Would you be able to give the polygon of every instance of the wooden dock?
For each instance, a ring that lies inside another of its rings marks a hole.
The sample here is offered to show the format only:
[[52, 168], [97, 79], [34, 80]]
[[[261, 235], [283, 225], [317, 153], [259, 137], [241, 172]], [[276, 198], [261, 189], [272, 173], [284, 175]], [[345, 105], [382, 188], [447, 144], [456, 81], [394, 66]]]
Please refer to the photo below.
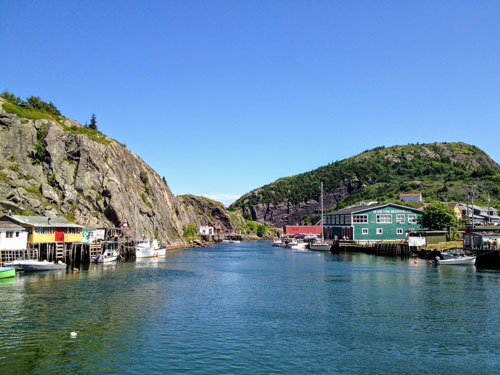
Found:
[[407, 243], [393, 242], [383, 242], [359, 243], [355, 241], [335, 241], [332, 246], [331, 252], [336, 253], [342, 252], [347, 253], [357, 252], [376, 255], [404, 257], [408, 257], [413, 253]]

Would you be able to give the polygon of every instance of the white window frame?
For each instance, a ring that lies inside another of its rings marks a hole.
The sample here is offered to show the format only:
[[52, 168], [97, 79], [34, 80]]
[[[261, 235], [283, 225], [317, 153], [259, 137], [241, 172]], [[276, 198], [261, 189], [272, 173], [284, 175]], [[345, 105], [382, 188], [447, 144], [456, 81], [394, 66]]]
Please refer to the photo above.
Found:
[[[392, 214], [377, 214], [376, 217], [376, 223], [379, 224], [392, 224]], [[390, 218], [390, 221], [381, 221], [382, 217], [386, 218]]]
[[383, 233], [383, 228], [377, 228], [376, 230], [376, 234], [378, 235], [382, 235]]
[[396, 214], [396, 224], [405, 224], [405, 215], [403, 214]]
[[344, 215], [341, 215], [340, 218], [340, 224], [344, 224]]
[[364, 235], [368, 235], [369, 233], [369, 229], [367, 228], [362, 228], [362, 234]]
[[353, 223], [368, 223], [368, 215], [364, 214], [365, 215], [353, 215]]
[[397, 235], [402, 235], [403, 233], [403, 229], [401, 228], [397, 228], [397, 232], [396, 230]]
[[415, 214], [408, 214], [408, 224], [417, 224], [417, 215]]

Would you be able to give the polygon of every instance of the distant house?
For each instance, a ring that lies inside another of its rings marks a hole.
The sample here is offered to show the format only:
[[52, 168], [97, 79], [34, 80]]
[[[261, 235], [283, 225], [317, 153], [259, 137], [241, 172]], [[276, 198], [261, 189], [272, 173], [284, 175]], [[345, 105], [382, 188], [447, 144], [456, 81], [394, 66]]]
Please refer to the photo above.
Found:
[[457, 220], [460, 221], [462, 218], [462, 213], [458, 203], [453, 203], [447, 202], [449, 203], [446, 203], [453, 211]]
[[297, 225], [293, 226], [285, 225], [284, 228], [284, 234], [287, 235], [305, 234], [308, 235], [321, 235], [321, 226], [319, 225], [310, 226], [302, 225]]
[[464, 249], [470, 249], [468, 250], [477, 249], [496, 250], [500, 248], [500, 226], [484, 226], [482, 227], [475, 228], [473, 232], [466, 232], [463, 237], [464, 242], [463, 243]]
[[211, 226], [200, 226], [199, 229], [199, 234], [202, 235], [213, 235], [214, 233], [214, 228]]
[[23, 250], [27, 248], [27, 238], [28, 234], [26, 230], [22, 227], [18, 225], [12, 223], [8, 221], [0, 221], [0, 250]]
[[404, 193], [400, 194], [400, 201], [405, 202], [421, 202], [422, 200], [422, 194], [420, 193]]
[[342, 239], [360, 241], [388, 241], [405, 240], [407, 231], [421, 229], [417, 219], [422, 215], [422, 210], [391, 203], [382, 204], [367, 206], [359, 206], [343, 209], [325, 214], [325, 223], [324, 225], [325, 237], [331, 239]]
[[482, 207], [475, 205], [469, 205], [462, 203], [458, 203], [459, 209], [463, 218], [465, 218], [469, 222], [475, 221], [474, 222], [475, 225], [485, 225], [489, 222], [495, 224], [500, 222], [500, 218], [498, 215], [498, 211], [494, 208], [490, 206], [489, 212], [487, 207]]
[[240, 236], [241, 234], [241, 230], [239, 229], [226, 229], [224, 232], [225, 235], [234, 236]]

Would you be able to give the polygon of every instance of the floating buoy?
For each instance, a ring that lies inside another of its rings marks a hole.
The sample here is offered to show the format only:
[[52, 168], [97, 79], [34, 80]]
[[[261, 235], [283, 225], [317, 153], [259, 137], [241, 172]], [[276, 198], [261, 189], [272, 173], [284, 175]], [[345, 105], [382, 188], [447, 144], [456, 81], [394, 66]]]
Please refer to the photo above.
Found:
[[414, 264], [417, 265], [418, 263], [417, 259], [416, 261], [415, 259]]
[[75, 332], [71, 332], [70, 335], [73, 339], [74, 338], [77, 336], [77, 333]]

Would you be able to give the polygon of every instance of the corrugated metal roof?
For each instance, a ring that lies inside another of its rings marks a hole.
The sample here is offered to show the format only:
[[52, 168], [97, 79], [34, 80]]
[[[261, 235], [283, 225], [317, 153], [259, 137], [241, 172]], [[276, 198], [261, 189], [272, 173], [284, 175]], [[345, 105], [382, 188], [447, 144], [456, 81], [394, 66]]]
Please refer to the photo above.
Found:
[[14, 224], [10, 222], [4, 221], [0, 221], [0, 231], [24, 231], [24, 228], [18, 225]]
[[9, 218], [15, 221], [23, 224], [30, 225], [36, 227], [57, 227], [82, 228], [82, 226], [75, 224], [71, 223], [64, 218], [60, 217], [51, 218], [42, 216], [28, 216], [14, 215], [10, 216], [6, 215], [0, 219], [4, 220]]
[[399, 208], [406, 209], [413, 211], [417, 211], [420, 212], [422, 211], [415, 208], [405, 206], [392, 203], [383, 203], [385, 204], [366, 205], [347, 208], [325, 214], [326, 215], [346, 215], [354, 213], [367, 211], [388, 206], [395, 206]]

